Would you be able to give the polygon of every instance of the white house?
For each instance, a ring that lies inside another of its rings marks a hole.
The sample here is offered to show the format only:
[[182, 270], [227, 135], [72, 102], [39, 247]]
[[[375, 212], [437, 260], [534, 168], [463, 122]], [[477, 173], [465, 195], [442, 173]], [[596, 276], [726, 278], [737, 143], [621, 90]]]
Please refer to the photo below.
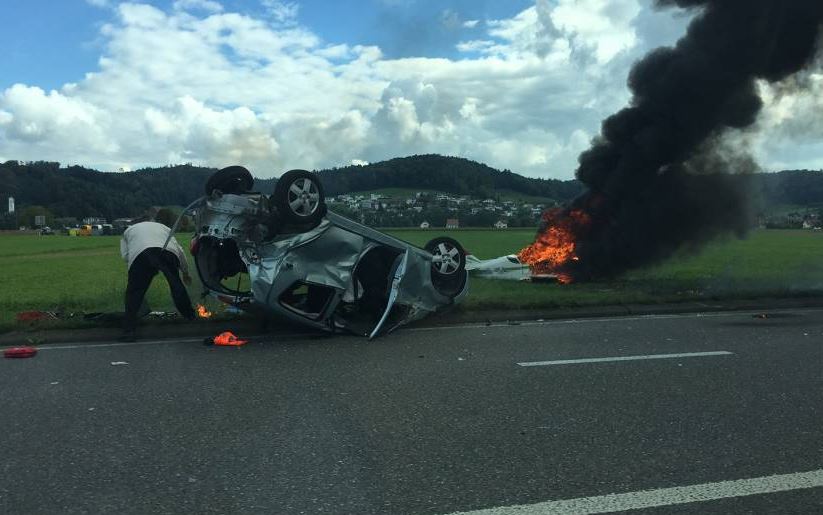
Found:
[[506, 229], [508, 226], [506, 222], [504, 221], [497, 221], [494, 225], [495, 228], [498, 229]]
[[459, 227], [459, 219], [447, 219], [446, 224], [446, 229], [458, 229]]

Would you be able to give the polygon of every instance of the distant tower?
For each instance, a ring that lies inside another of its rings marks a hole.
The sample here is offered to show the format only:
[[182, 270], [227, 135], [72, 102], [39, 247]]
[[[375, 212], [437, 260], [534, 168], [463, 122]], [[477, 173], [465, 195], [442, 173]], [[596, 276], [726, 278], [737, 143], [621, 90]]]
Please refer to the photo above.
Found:
[[9, 196], [8, 201], [8, 213], [10, 214], [15, 212], [15, 207], [14, 198]]

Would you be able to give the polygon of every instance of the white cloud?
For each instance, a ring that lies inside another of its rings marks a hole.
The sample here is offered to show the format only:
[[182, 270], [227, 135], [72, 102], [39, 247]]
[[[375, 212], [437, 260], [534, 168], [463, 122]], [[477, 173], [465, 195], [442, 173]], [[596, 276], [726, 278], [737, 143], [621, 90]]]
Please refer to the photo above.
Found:
[[[633, 23], [642, 10], [638, 0], [537, 0], [536, 5], [509, 19], [488, 21], [489, 34], [502, 43], [485, 45], [485, 53], [506, 55], [515, 52], [531, 52], [543, 57], [553, 54], [570, 56], [574, 53], [581, 61], [591, 57], [601, 66], [616, 57], [619, 53], [632, 50], [638, 41]], [[476, 50], [481, 46], [476, 43], [467, 49]]]
[[570, 40], [571, 46], [593, 53], [598, 63], [604, 63], [612, 59], [619, 53], [633, 48], [637, 42], [637, 37], [632, 23], [640, 13], [641, 8], [638, 0], [559, 0], [556, 6], [552, 7], [547, 0], [539, 0], [537, 7], [546, 23], [550, 20], [551, 25]]
[[85, 0], [88, 4], [93, 6], [102, 8], [110, 6], [109, 5], [109, 1], [107, 0]]
[[469, 53], [469, 52], [492, 53], [492, 51], [496, 46], [495, 42], [488, 40], [472, 40], [458, 43], [457, 48], [460, 52], [464, 52]]
[[145, 121], [149, 134], [169, 142], [171, 151], [165, 158], [170, 162], [186, 162], [209, 163], [221, 167], [240, 162], [253, 162], [257, 163], [274, 162], [278, 155], [279, 145], [276, 140], [272, 126], [245, 106], [232, 109], [214, 109], [188, 96], [178, 99], [173, 109], [167, 112], [151, 108], [145, 112]]
[[96, 107], [83, 100], [66, 96], [56, 91], [46, 92], [39, 88], [17, 84], [0, 94], [0, 126], [6, 138], [19, 141], [39, 151], [50, 151], [54, 148], [64, 145], [71, 145], [74, 151], [86, 152], [93, 151], [106, 153], [116, 151], [117, 145], [108, 138], [106, 131], [109, 122], [106, 114]]
[[819, 120], [823, 111], [823, 73], [813, 72], [799, 78], [801, 83], [795, 80], [790, 79], [782, 84], [772, 85], [763, 82], [759, 84], [760, 93], [764, 101], [764, 108], [759, 120], [762, 129], [774, 133], [779, 133], [794, 140], [811, 140], [818, 141], [823, 135], [823, 123]]
[[262, 4], [266, 7], [271, 17], [279, 24], [291, 24], [295, 23], [299, 13], [299, 3], [294, 2], [275, 0], [262, 0]]
[[317, 55], [329, 59], [342, 59], [347, 58], [351, 56], [351, 50], [348, 45], [343, 44], [339, 44], [323, 48], [316, 51]]
[[478, 26], [480, 22], [480, 20], [468, 20], [464, 22], [463, 22], [462, 26], [465, 28], [474, 28]]
[[223, 12], [223, 7], [219, 2], [212, 0], [175, 0], [172, 7], [176, 10], [201, 10], [212, 13]]
[[185, 161], [220, 167], [230, 163], [247, 165], [258, 176], [273, 176], [291, 168], [318, 168], [432, 152], [459, 155], [527, 175], [570, 178], [576, 166], [577, 155], [597, 132], [601, 120], [628, 101], [624, 78], [629, 64], [645, 50], [633, 26], [637, 0], [558, 0], [552, 3], [540, 1], [512, 18], [485, 23], [473, 33], [483, 39], [461, 43], [461, 59], [426, 58], [387, 59], [378, 47], [358, 45], [358, 41], [328, 42], [297, 22], [299, 3], [265, 0], [270, 16], [263, 18], [205, 7], [210, 2], [178, 0], [178, 9], [163, 10], [145, 3], [121, 3], [114, 12], [117, 16], [101, 29], [106, 46], [97, 70], [53, 93], [22, 85], [12, 87], [0, 96], [0, 145], [4, 155], [19, 159], [50, 159], [64, 162], [105, 163], [108, 170]]
[[823, 169], [823, 123], [820, 118], [823, 113], [823, 67], [819, 62], [814, 68], [775, 85], [770, 85], [764, 82], [759, 83], [759, 91], [765, 103], [755, 128], [749, 135], [751, 145], [759, 162], [770, 164], [772, 169], [799, 168]]

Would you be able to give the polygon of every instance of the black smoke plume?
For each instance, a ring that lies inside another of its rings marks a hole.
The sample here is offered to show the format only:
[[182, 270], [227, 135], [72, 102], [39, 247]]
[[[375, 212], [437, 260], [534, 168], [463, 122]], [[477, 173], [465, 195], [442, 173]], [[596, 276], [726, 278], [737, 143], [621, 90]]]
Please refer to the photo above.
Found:
[[722, 234], [744, 235], [753, 222], [745, 172], [753, 169], [753, 162], [744, 155], [731, 155], [723, 148], [721, 136], [730, 129], [743, 129], [753, 124], [762, 106], [755, 83], [759, 79], [777, 83], [811, 64], [817, 52], [823, 18], [823, 0], [657, 0], [657, 5], [699, 9], [686, 34], [673, 48], [660, 48], [647, 55], [632, 68], [628, 81], [633, 97], [629, 106], [603, 121], [601, 134], [580, 157], [576, 175], [589, 189], [565, 211], [585, 210], [591, 223], [577, 229], [576, 258], [557, 269], [577, 280], [612, 277], [626, 270], [664, 259], [683, 248], [696, 247]]

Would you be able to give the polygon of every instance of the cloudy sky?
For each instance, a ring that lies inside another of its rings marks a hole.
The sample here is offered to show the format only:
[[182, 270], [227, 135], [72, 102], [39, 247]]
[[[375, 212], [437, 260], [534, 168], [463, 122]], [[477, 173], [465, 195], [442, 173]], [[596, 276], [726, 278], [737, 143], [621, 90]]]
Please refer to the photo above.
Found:
[[[44, 159], [109, 171], [188, 162], [218, 167], [243, 163], [259, 177], [276, 176], [289, 168], [326, 168], [421, 153], [457, 155], [533, 177], [572, 178], [578, 155], [598, 132], [601, 120], [629, 102], [626, 77], [631, 64], [655, 47], [675, 43], [695, 13], [652, 9], [650, 0], [234, 0], [60, 0], [2, 1], [1, 5], [0, 58], [0, 161]], [[763, 87], [767, 104], [756, 132], [746, 138], [764, 169], [823, 168], [823, 138], [817, 120], [823, 112], [823, 73], [804, 76], [805, 92], [789, 94]]]

